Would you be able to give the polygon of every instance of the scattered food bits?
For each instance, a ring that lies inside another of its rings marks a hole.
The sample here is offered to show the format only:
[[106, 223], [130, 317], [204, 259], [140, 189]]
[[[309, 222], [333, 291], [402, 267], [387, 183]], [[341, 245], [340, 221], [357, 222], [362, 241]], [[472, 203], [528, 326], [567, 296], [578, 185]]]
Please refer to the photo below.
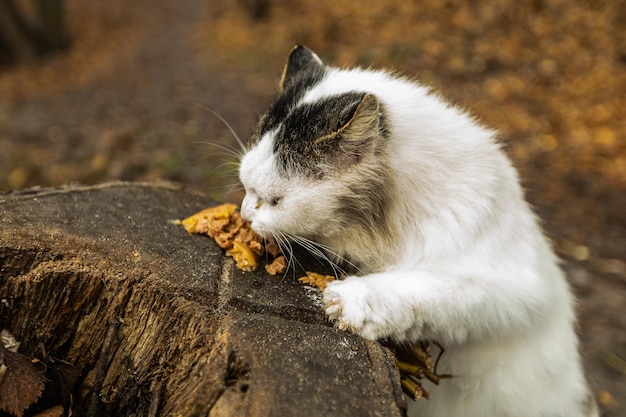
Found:
[[244, 271], [255, 271], [258, 267], [258, 259], [264, 252], [262, 238], [251, 229], [249, 223], [244, 220], [239, 213], [235, 204], [224, 204], [208, 208], [184, 219], [179, 222], [189, 234], [206, 234], [214, 239], [218, 246], [226, 250], [227, 255], [233, 257], [238, 268]]
[[279, 256], [282, 253], [280, 247], [277, 242], [273, 239], [268, 239], [266, 242], [265, 249], [267, 253], [271, 255], [275, 258]]
[[[265, 252], [274, 258], [272, 262], [265, 266], [266, 272], [271, 275], [283, 274], [287, 269], [287, 263], [276, 241], [272, 239], [264, 240], [251, 229], [250, 224], [243, 219], [239, 213], [235, 204], [223, 204], [205, 209], [176, 223], [181, 224], [189, 234], [205, 234], [213, 238], [220, 247], [226, 250], [226, 255], [231, 256], [235, 261], [238, 269], [248, 272], [258, 270], [259, 259]], [[323, 292], [327, 284], [335, 279], [335, 277], [307, 271], [306, 276], [299, 278], [299, 281], [317, 288]]]
[[236, 263], [237, 268], [243, 271], [248, 272], [255, 271], [258, 267], [257, 259], [257, 255], [245, 244], [238, 241], [234, 241], [231, 248], [226, 251], [226, 254], [234, 259]]
[[327, 284], [336, 278], [333, 276], [320, 274], [314, 272], [306, 271], [306, 276], [299, 278], [299, 281], [317, 288], [322, 291], [326, 288]]
[[617, 400], [615, 398], [612, 393], [606, 390], [602, 390], [598, 392], [597, 396], [597, 400], [600, 405], [606, 408], [613, 409], [617, 408], [618, 404]]
[[[265, 269], [268, 274], [273, 275], [281, 274], [285, 272], [287, 268], [287, 264], [284, 256], [279, 256], [274, 259], [274, 261], [269, 264], [265, 266]], [[267, 246], [266, 249], [267, 251]]]
[[214, 207], [208, 208], [184, 219], [180, 222], [188, 233], [202, 233], [209, 234], [216, 230], [221, 230], [224, 226], [230, 222], [230, 217], [236, 210], [237, 206], [234, 204], [224, 204]]

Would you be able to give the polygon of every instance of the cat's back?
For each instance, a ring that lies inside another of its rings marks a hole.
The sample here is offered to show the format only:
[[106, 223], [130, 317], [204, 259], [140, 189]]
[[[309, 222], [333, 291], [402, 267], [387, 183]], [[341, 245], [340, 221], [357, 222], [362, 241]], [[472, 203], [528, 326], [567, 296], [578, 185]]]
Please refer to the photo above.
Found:
[[[357, 68], [346, 69], [328, 66], [321, 80], [304, 94], [302, 103], [313, 103], [322, 99], [351, 92], [368, 93], [375, 95], [381, 104], [381, 110], [395, 143], [402, 147], [423, 143], [436, 146], [439, 152], [455, 149], [455, 152], [476, 151], [483, 152], [487, 149], [480, 149], [485, 145], [495, 151], [495, 132], [486, 128], [473, 116], [458, 106], [451, 104], [429, 87], [417, 81], [386, 70]], [[403, 154], [406, 149], [399, 149]]]

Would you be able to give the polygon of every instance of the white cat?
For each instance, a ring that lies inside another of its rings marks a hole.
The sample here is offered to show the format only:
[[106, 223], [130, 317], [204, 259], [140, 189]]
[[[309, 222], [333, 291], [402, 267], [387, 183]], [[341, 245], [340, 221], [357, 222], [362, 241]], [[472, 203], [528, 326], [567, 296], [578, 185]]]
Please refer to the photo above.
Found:
[[390, 338], [395, 341], [436, 340], [446, 348], [438, 370], [454, 377], [429, 390], [431, 398], [410, 405], [416, 416], [465, 417], [580, 417], [597, 416], [597, 409], [583, 374], [575, 327], [573, 299], [557, 259], [524, 198], [515, 169], [496, 141], [496, 134], [419, 84], [386, 72], [325, 66], [313, 51], [297, 46], [291, 53], [280, 83], [280, 95], [261, 120], [240, 165], [240, 178], [246, 190], [241, 212], [260, 235], [316, 241], [330, 253], [347, 259], [359, 268], [358, 275], [330, 283], [323, 294], [328, 317], [340, 328], [352, 331], [368, 339]]

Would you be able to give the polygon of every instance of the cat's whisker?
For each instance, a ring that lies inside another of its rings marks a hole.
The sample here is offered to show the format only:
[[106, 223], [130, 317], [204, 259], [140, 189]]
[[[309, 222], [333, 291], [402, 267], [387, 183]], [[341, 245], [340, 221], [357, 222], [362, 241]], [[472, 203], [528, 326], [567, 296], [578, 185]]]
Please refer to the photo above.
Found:
[[245, 190], [242, 184], [238, 182], [238, 183], [233, 184], [229, 190], [225, 193], [224, 197], [226, 198], [232, 193]]
[[353, 269], [360, 274], [364, 274], [364, 272], [355, 264], [348, 259], [340, 255], [335, 251], [329, 247], [322, 244], [315, 242], [311, 242], [337, 259], [341, 262], [344, 263], [349, 266]]
[[340, 262], [345, 264], [349, 266], [357, 272], [363, 275], [363, 271], [356, 265], [350, 261], [346, 258], [340, 255], [335, 251], [331, 248], [318, 242], [313, 241], [307, 238], [301, 236], [297, 236], [300, 241], [304, 241], [315, 248], [323, 254], [325, 259], [330, 263], [334, 265], [338, 268], [341, 273], [346, 274], [346, 271], [337, 264], [337, 262], [330, 260], [326, 254], [328, 254]]
[[302, 237], [291, 235], [290, 237], [297, 243], [313, 255], [322, 260], [327, 262], [330, 266], [336, 279], [339, 279], [339, 276], [345, 274], [345, 271], [338, 265], [329, 258], [324, 252], [324, 251], [317, 247], [314, 242]]
[[[215, 147], [215, 148], [219, 149], [224, 152], [223, 155], [233, 157], [237, 160], [240, 160], [243, 155], [242, 151], [241, 151], [226, 144], [215, 141], [209, 140], [201, 140], [197, 141], [190, 142], [190, 144], [198, 144]], [[213, 153], [214, 156], [217, 153]]]
[[240, 182], [236, 181], [231, 183], [225, 184], [218, 184], [209, 186], [206, 190], [212, 193], [212, 195], [216, 195], [219, 200], [227, 199], [230, 194], [240, 191], [244, 191], [244, 187]]
[[240, 182], [235, 182], [233, 183], [223, 184], [212, 186], [209, 188], [213, 190], [219, 189], [228, 188], [232, 189], [238, 186], [240, 186], [241, 189], [243, 189], [243, 187]]
[[293, 272], [295, 278], [295, 262], [302, 267], [295, 257], [294, 251], [288, 238], [283, 234], [279, 232], [273, 233], [273, 235], [287, 260], [287, 267], [281, 281], [284, 280], [290, 268], [291, 268]]
[[288, 236], [282, 234], [283, 238], [283, 242], [289, 247], [289, 249], [291, 256], [288, 267], [283, 278], [284, 279], [290, 266], [295, 279], [295, 272], [296, 266], [298, 266], [302, 269], [305, 269], [304, 268], [298, 260], [296, 256], [296, 253], [294, 249]]
[[281, 233], [276, 232], [271, 234], [273, 235], [272, 236], [276, 241], [283, 255], [284, 255], [287, 262], [287, 269], [289, 268], [291, 261], [291, 257], [292, 255], [287, 246], [283, 241], [283, 239], [280, 234]]
[[246, 152], [246, 147], [244, 143], [240, 138], [232, 127], [219, 113], [209, 106], [204, 105], [200, 104], [201, 107], [210, 112], [222, 122], [227, 128], [231, 133], [239, 145], [243, 154]]
[[210, 145], [218, 147], [222, 149], [230, 152], [234, 154], [239, 154], [243, 152], [237, 147], [231, 146], [229, 142], [224, 142], [220, 140], [212, 139], [197, 139], [188, 142], [188, 144], [193, 145]]
[[220, 174], [220, 176], [225, 177], [232, 176], [236, 176], [238, 177], [237, 173], [230, 166], [233, 164], [229, 162], [224, 162], [214, 167], [209, 173], [210, 177], [218, 171], [227, 169], [231, 171], [230, 173], [226, 172]]
[[293, 269], [292, 269], [295, 279], [295, 272], [296, 264], [301, 270], [305, 271], [305, 267], [302, 264], [298, 259], [296, 255], [297, 253], [293, 248], [291, 244], [292, 239], [296, 244], [297, 242], [291, 238], [291, 235], [283, 233], [283, 237], [284, 239], [290, 247], [292, 251], [293, 257]]

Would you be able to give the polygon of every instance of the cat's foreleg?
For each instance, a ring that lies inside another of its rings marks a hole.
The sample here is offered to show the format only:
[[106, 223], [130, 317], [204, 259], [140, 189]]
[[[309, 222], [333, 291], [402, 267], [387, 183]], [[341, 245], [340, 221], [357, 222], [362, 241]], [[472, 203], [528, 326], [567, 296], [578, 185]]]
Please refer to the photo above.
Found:
[[388, 337], [398, 341], [424, 339], [435, 339], [442, 343], [461, 343], [470, 338], [480, 338], [499, 333], [523, 331], [532, 327], [532, 323], [542, 314], [546, 303], [541, 290], [532, 279], [499, 281], [495, 279], [473, 276], [453, 276], [423, 271], [388, 271], [360, 277], [349, 277], [342, 281], [331, 282], [324, 291], [326, 314], [340, 328], [351, 331], [372, 340]]

